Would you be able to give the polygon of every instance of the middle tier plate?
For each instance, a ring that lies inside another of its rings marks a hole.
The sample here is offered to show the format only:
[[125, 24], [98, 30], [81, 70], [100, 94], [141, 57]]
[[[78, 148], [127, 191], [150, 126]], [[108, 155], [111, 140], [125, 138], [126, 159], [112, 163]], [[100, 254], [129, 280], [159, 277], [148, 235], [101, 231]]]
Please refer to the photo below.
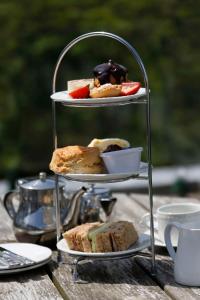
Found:
[[146, 173], [148, 170], [148, 164], [143, 162], [140, 163], [140, 168], [139, 172], [120, 173], [102, 174], [69, 174], [57, 173], [57, 175], [60, 175], [64, 177], [68, 180], [84, 182], [118, 182], [127, 180], [133, 178], [137, 178], [141, 175], [139, 174]]

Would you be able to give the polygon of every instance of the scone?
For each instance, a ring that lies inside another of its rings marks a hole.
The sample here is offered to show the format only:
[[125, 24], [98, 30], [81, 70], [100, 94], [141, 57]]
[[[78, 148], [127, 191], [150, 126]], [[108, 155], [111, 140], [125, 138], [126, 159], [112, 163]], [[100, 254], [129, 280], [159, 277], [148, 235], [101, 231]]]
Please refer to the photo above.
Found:
[[96, 174], [103, 173], [104, 171], [104, 167], [101, 159], [99, 155], [99, 149], [95, 147], [72, 146], [68, 146], [61, 148], [57, 148], [53, 153], [53, 155], [50, 164], [50, 169], [56, 173], [61, 173], [65, 174], [69, 173], [74, 174]]
[[130, 147], [130, 143], [126, 140], [117, 138], [97, 139], [95, 138], [89, 143], [88, 147], [97, 147], [101, 153], [107, 150], [107, 148], [113, 146], [117, 146], [121, 148], [122, 149], [128, 148]]

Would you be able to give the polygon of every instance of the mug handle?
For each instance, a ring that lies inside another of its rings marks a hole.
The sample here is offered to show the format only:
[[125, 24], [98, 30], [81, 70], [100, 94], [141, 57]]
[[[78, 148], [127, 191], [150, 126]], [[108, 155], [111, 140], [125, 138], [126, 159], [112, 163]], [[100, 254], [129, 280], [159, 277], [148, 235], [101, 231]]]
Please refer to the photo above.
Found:
[[167, 249], [173, 261], [175, 260], [175, 257], [176, 253], [172, 244], [171, 239], [171, 232], [174, 226], [179, 232], [180, 228], [180, 224], [175, 222], [171, 222], [173, 223], [170, 223], [166, 226], [164, 234], [165, 242]]

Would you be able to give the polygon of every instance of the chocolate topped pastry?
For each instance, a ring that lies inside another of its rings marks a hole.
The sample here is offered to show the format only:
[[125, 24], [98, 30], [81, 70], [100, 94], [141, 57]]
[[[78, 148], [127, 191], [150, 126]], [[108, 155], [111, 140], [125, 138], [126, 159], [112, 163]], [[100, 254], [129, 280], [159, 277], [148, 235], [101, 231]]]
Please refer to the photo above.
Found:
[[127, 81], [127, 77], [128, 69], [123, 66], [119, 64], [115, 63], [111, 60], [109, 60], [108, 63], [105, 63], [98, 65], [94, 68], [93, 72], [95, 79], [95, 86], [99, 86], [108, 83], [115, 84], [119, 84]]

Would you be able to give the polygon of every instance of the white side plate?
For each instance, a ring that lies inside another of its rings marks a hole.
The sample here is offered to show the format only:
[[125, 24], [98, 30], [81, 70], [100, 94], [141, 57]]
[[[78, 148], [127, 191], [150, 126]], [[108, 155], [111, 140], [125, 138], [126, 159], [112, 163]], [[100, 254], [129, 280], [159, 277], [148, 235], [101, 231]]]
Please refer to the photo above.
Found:
[[0, 275], [3, 274], [9, 274], [21, 272], [37, 268], [47, 263], [51, 260], [52, 251], [48, 248], [43, 246], [38, 245], [29, 243], [3, 243], [5, 244], [0, 244], [0, 247], [2, 247], [13, 252], [14, 253], [30, 259], [35, 262], [35, 264], [30, 266], [20, 267], [13, 269], [1, 269], [0, 271]]
[[82, 252], [78, 251], [70, 250], [65, 239], [60, 240], [57, 244], [58, 251], [59, 250], [65, 252], [72, 256], [86, 257], [91, 258], [112, 258], [120, 256], [120, 257], [130, 255], [147, 248], [150, 246], [150, 236], [145, 234], [141, 234], [138, 239], [136, 243], [135, 243], [128, 249], [124, 251], [113, 252], [101, 253], [94, 253]]

